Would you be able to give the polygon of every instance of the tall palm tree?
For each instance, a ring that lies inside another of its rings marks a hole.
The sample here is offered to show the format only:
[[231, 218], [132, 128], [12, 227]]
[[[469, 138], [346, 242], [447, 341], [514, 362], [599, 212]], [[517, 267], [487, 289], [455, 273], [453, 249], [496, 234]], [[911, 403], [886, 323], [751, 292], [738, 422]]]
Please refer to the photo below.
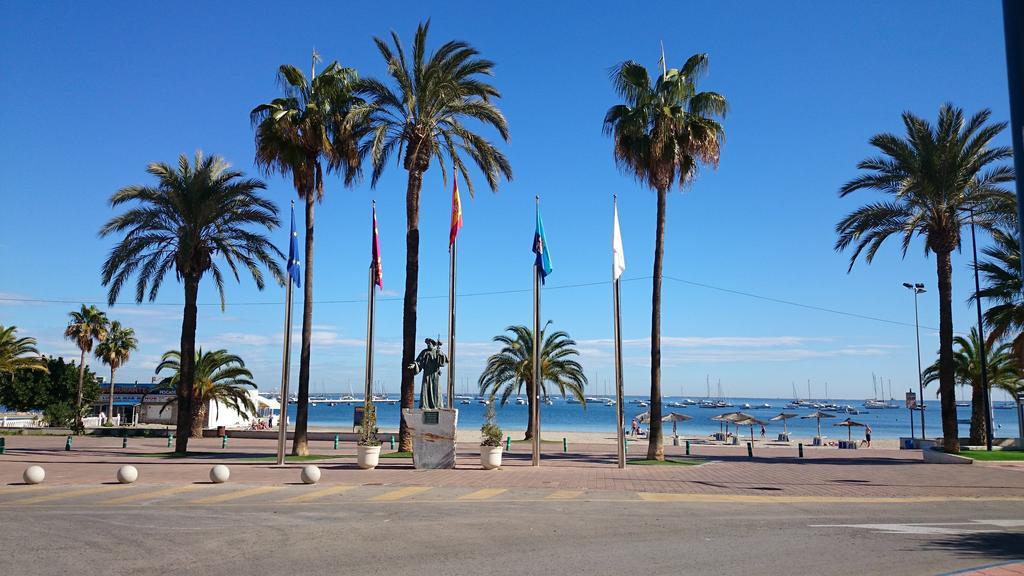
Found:
[[322, 202], [324, 187], [323, 172], [341, 172], [345, 185], [350, 185], [360, 176], [360, 157], [358, 153], [358, 141], [361, 133], [358, 125], [346, 125], [345, 120], [353, 106], [362, 102], [351, 90], [358, 76], [355, 70], [332, 62], [318, 75], [315, 68], [320, 56], [314, 50], [311, 79], [307, 79], [299, 69], [290, 65], [280, 65], [277, 77], [285, 95], [255, 107], [249, 114], [256, 133], [256, 164], [267, 174], [290, 174], [297, 194], [305, 203], [305, 277], [297, 410], [292, 451], [295, 455], [308, 455], [307, 430], [311, 343], [313, 312], [314, 201]]
[[[512, 177], [510, 162], [494, 145], [464, 124], [467, 119], [495, 128], [504, 141], [509, 139], [507, 121], [491, 100], [500, 96], [497, 89], [480, 77], [492, 75], [493, 62], [478, 57], [478, 51], [464, 41], [449, 41], [428, 56], [426, 47], [429, 20], [418, 26], [412, 47], [412, 59], [408, 62], [397, 33], [391, 32], [392, 45], [375, 36], [376, 46], [386, 62], [394, 88], [374, 79], [360, 80], [357, 91], [369, 102], [354, 109], [351, 124], [365, 126], [367, 135], [360, 148], [361, 155], [370, 155], [373, 165], [372, 185], [376, 184], [392, 154], [397, 153], [408, 173], [406, 196], [407, 235], [401, 370], [401, 407], [413, 408], [414, 376], [406, 367], [415, 361], [419, 252], [419, 201], [424, 174], [435, 159], [440, 166], [443, 180], [447, 179], [446, 165], [461, 174], [472, 196], [474, 187], [463, 157], [468, 156], [484, 174], [492, 191], [496, 191], [501, 177], [509, 181]], [[411, 436], [403, 419], [399, 434], [401, 450], [411, 450]]]
[[[194, 361], [195, 368], [192, 391], [192, 427], [190, 433], [193, 438], [202, 438], [208, 407], [211, 401], [230, 407], [247, 419], [256, 413], [256, 408], [246, 388], [256, 388], [252, 375], [241, 358], [222, 349], [204, 353], [201, 348], [196, 351]], [[181, 355], [179, 351], [173, 350], [165, 353], [156, 369], [157, 374], [166, 369], [173, 373], [161, 381], [161, 387], [176, 389], [181, 381]], [[165, 406], [175, 403], [178, 398], [170, 398]]]
[[[545, 334], [550, 320], [541, 331], [542, 347], [542, 378], [539, 395], [534, 392], [533, 371], [533, 330], [523, 325], [506, 327], [507, 334], [496, 335], [492, 340], [503, 345], [501, 350], [489, 358], [478, 382], [481, 395], [488, 394], [493, 402], [500, 393], [500, 403], [505, 404], [512, 393], [520, 394], [525, 385], [530, 410], [532, 414], [533, 404], [540, 396], [548, 397], [548, 383], [556, 387], [563, 398], [570, 394], [585, 406], [584, 388], [588, 382], [581, 365], [574, 359], [578, 354], [575, 343], [564, 330]], [[534, 433], [532, 420], [527, 427], [525, 439], [533, 439]]]
[[[954, 336], [954, 343], [957, 348], [954, 352], [954, 377], [957, 384], [972, 387], [972, 412], [970, 428], [970, 444], [975, 445], [983, 444], [985, 440], [985, 397], [986, 391], [982, 385], [981, 370], [981, 344], [977, 328], [972, 327], [968, 337]], [[1014, 357], [1010, 343], [1001, 343], [994, 347], [990, 344], [984, 345], [989, 387], [1004, 389], [1021, 379], [1021, 373]], [[923, 377], [925, 384], [940, 380], [940, 362], [937, 361], [924, 370]]]
[[[181, 378], [185, 383], [193, 381], [197, 314], [197, 299], [200, 281], [209, 273], [218, 289], [222, 311], [225, 305], [223, 263], [239, 282], [239, 267], [247, 270], [260, 290], [266, 285], [260, 266], [266, 266], [278, 281], [283, 281], [278, 261], [284, 257], [258, 229], [272, 230], [279, 225], [277, 206], [259, 194], [266, 187], [262, 181], [246, 178], [218, 156], [205, 157], [198, 151], [192, 163], [186, 155], [179, 156], [178, 167], [163, 163], [151, 163], [146, 170], [158, 180], [155, 186], [135, 185], [122, 188], [110, 200], [112, 207], [133, 204], [126, 212], [113, 218], [100, 229], [101, 237], [124, 232], [124, 237], [112, 250], [102, 268], [103, 285], [109, 285], [108, 302], [113, 305], [124, 283], [133, 275], [137, 276], [135, 295], [136, 302], [155, 299], [168, 271], [173, 269], [176, 277], [184, 283], [185, 297], [180, 346], [185, 359], [181, 364]], [[176, 452], [185, 453], [191, 428], [191, 386], [179, 386], [177, 392], [178, 402]]]
[[87, 306], [82, 304], [80, 310], [68, 313], [71, 318], [64, 332], [65, 338], [75, 343], [81, 352], [76, 398], [76, 411], [75, 428], [77, 432], [84, 431], [84, 426], [82, 420], [82, 394], [85, 370], [85, 355], [92, 350], [95, 341], [103, 342], [106, 338], [108, 333], [109, 322], [105, 314], [93, 305]]
[[96, 347], [95, 356], [110, 367], [109, 401], [107, 415], [107, 422], [111, 422], [113, 411], [114, 384], [116, 371], [129, 360], [131, 352], [137, 349], [138, 343], [133, 328], [123, 327], [119, 321], [114, 320], [110, 324], [106, 339]]
[[40, 356], [36, 347], [37, 343], [36, 339], [31, 337], [17, 337], [17, 326], [6, 326], [0, 325], [0, 377], [12, 378], [18, 371], [25, 370], [48, 372], [46, 360]]
[[904, 112], [905, 138], [885, 132], [871, 137], [870, 142], [882, 155], [860, 161], [858, 169], [866, 171], [840, 188], [841, 198], [857, 190], [874, 190], [892, 196], [889, 200], [869, 203], [846, 216], [835, 226], [838, 237], [834, 247], [838, 252], [852, 247], [849, 270], [863, 252], [867, 263], [871, 262], [884, 241], [891, 236], [899, 234], [904, 257], [915, 236], [924, 237], [926, 254], [935, 252], [940, 311], [939, 386], [945, 451], [959, 452], [955, 397], [955, 371], [953, 351], [952, 286], [951, 252], [960, 246], [962, 228], [967, 222], [966, 213], [972, 209], [980, 227], [991, 230], [1005, 219], [1005, 206], [1012, 202], [1010, 192], [1000, 185], [1013, 180], [1013, 170], [1007, 165], [991, 165], [1012, 156], [1011, 148], [991, 145], [993, 139], [1006, 127], [1005, 123], [988, 124], [991, 111], [983, 110], [967, 119], [961, 109], [945, 104], [940, 109], [936, 126], [909, 112]]
[[663, 63], [661, 72], [652, 85], [646, 67], [632, 61], [625, 61], [612, 69], [611, 78], [616, 93], [625, 102], [611, 107], [604, 117], [604, 132], [613, 137], [615, 162], [621, 170], [633, 175], [639, 182], [655, 190], [657, 194], [656, 238], [653, 271], [651, 345], [651, 421], [648, 450], [648, 459], [664, 460], [661, 393], [661, 294], [667, 202], [667, 195], [674, 183], [683, 188], [693, 181], [701, 164], [717, 165], [725, 131], [717, 119], [725, 116], [728, 106], [725, 98], [716, 92], [697, 92], [697, 82], [708, 71], [708, 55], [697, 54], [690, 57], [680, 69], [666, 69]]

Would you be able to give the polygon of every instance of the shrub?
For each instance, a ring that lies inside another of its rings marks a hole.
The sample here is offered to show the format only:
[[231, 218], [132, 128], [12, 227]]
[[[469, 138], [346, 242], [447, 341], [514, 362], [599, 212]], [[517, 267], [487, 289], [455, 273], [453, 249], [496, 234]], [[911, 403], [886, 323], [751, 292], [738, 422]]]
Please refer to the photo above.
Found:
[[481, 446], [492, 447], [500, 446], [503, 434], [502, 430], [496, 421], [496, 416], [493, 397], [492, 400], [487, 404], [487, 408], [485, 414], [485, 422], [481, 427]]
[[363, 446], [379, 446], [381, 443], [377, 436], [378, 431], [377, 424], [375, 406], [372, 399], [367, 399], [364, 405], [364, 411], [361, 430], [358, 441], [358, 445]]

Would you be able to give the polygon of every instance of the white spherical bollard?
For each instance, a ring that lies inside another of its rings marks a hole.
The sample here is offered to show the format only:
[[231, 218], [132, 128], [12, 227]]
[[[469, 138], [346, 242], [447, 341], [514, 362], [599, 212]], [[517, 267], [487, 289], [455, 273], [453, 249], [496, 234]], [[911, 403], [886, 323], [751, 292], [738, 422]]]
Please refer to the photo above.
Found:
[[306, 484], [315, 484], [321, 479], [321, 471], [316, 465], [307, 465], [302, 470], [300, 476], [302, 481]]
[[126, 465], [119, 468], [117, 472], [117, 479], [120, 483], [127, 484], [134, 483], [138, 478], [138, 471], [134, 466]]
[[26, 484], [37, 484], [42, 483], [45, 478], [45, 470], [40, 466], [34, 465], [27, 467], [23, 473], [23, 479]]
[[224, 465], [216, 465], [210, 469], [210, 480], [214, 483], [224, 483], [230, 478], [230, 471], [228, 467]]

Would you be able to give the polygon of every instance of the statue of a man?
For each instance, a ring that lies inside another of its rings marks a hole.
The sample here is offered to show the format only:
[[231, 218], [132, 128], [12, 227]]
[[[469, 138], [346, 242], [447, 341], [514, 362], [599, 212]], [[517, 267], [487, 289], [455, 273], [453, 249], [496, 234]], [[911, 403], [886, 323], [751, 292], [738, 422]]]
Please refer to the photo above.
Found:
[[442, 408], [439, 389], [439, 381], [441, 369], [449, 361], [441, 349], [442, 342], [426, 337], [425, 342], [427, 347], [419, 353], [414, 363], [407, 366], [415, 374], [423, 371], [419, 408], [424, 409], [437, 409]]

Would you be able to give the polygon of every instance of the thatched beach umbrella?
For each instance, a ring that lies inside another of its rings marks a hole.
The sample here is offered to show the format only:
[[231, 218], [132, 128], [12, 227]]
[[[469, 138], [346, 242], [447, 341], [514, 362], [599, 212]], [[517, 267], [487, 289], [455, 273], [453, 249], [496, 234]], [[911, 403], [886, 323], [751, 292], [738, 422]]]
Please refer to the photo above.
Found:
[[720, 431], [722, 430], [722, 426], [724, 423], [726, 435], [728, 432], [728, 424], [735, 421], [737, 419], [742, 419], [750, 416], [745, 415], [741, 412], [730, 412], [710, 417], [712, 421], [720, 421]]
[[670, 412], [670, 413], [662, 418], [662, 422], [672, 422], [673, 437], [677, 435], [677, 422], [683, 422], [693, 419], [690, 416], [674, 412]]
[[783, 412], [779, 414], [770, 418], [769, 421], [777, 421], [781, 420], [784, 424], [784, 433], [788, 435], [788, 428], [787, 423], [788, 419], [793, 418], [799, 415], [795, 413], [785, 413]]
[[820, 422], [821, 418], [832, 418], [835, 416], [826, 412], [816, 411], [809, 414], [799, 417], [802, 419], [817, 418], [817, 437], [821, 437], [820, 426]]
[[848, 441], [852, 441], [852, 427], [865, 427], [867, 424], [859, 423], [848, 418], [841, 422], [834, 424], [834, 426], [844, 426], [848, 428]]

